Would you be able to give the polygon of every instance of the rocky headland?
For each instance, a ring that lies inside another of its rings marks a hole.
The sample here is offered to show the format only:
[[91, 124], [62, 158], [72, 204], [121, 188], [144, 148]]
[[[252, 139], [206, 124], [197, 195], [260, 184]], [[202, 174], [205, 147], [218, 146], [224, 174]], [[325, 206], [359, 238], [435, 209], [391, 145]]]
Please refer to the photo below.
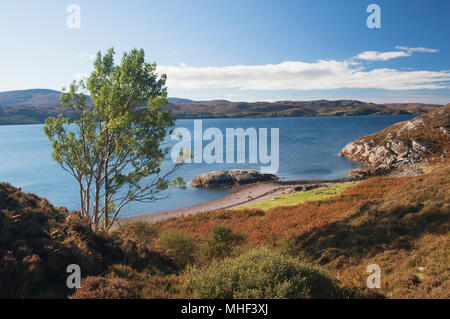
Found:
[[397, 123], [379, 132], [356, 139], [345, 146], [338, 154], [352, 160], [364, 162], [366, 165], [366, 169], [359, 169], [351, 172], [350, 175], [357, 176], [384, 174], [394, 169], [402, 170], [409, 169], [422, 165], [443, 160], [447, 157], [450, 147], [450, 103], [448, 105], [417, 117], [409, 121]]

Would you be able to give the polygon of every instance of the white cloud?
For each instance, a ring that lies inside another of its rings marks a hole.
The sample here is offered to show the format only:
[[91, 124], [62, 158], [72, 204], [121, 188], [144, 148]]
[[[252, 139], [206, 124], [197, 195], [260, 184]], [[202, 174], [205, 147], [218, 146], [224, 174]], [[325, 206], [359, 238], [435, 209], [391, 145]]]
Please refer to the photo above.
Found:
[[178, 65], [181, 67], [187, 67], [187, 64], [184, 62], [182, 62]]
[[400, 51], [381, 52], [375, 51], [365, 51], [357, 55], [356, 58], [361, 60], [378, 61], [384, 61], [396, 58], [402, 57], [406, 57], [411, 56], [413, 52], [417, 52], [436, 53], [440, 50], [431, 48], [421, 47], [416, 47], [396, 46], [395, 48]]
[[409, 52], [409, 53], [414, 52], [421, 52], [432, 53], [436, 53], [440, 51], [437, 49], [428, 48], [424, 47], [414, 47], [414, 48], [403, 46], [396, 46], [395, 48], [399, 50], [403, 50]]
[[288, 61], [278, 64], [254, 65], [241, 65], [218, 67], [198, 67], [158, 66], [158, 72], [167, 74], [168, 78], [167, 87], [174, 89], [202, 89], [225, 88], [235, 88], [243, 90], [303, 90], [353, 88], [369, 88], [393, 90], [431, 89], [450, 88], [450, 71], [403, 71], [387, 68], [380, 68], [367, 71], [361, 66], [355, 65], [348, 61], [320, 60], [314, 63], [310, 63], [298, 61]]
[[411, 55], [411, 52], [399, 51], [386, 52], [370, 51], [364, 51], [356, 56], [357, 59], [375, 61], [384, 61], [400, 57], [407, 57]]

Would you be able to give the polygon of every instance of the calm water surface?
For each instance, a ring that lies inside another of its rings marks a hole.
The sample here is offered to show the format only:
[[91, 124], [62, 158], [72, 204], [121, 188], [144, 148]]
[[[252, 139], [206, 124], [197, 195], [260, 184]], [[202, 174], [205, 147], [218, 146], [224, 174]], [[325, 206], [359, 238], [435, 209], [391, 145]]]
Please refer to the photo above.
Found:
[[[337, 152], [350, 141], [358, 137], [378, 131], [397, 122], [412, 119], [412, 115], [402, 115], [398, 116], [363, 116], [329, 117], [277, 118], [234, 119], [203, 119], [203, 130], [212, 127], [219, 128], [225, 136], [225, 128], [269, 128], [279, 128], [280, 135], [279, 140], [280, 163], [277, 175], [284, 180], [303, 179], [326, 179], [344, 177], [347, 171], [356, 168], [358, 164], [337, 156]], [[0, 182], [8, 182], [29, 192], [48, 198], [54, 205], [67, 207], [71, 210], [79, 208], [77, 186], [73, 178], [51, 160], [51, 145], [42, 131], [43, 125], [15, 125], [13, 126], [0, 126]], [[209, 190], [195, 189], [188, 186], [187, 190], [171, 190], [168, 198], [149, 204], [134, 203], [123, 210], [122, 216], [131, 216], [168, 210], [196, 204], [217, 198], [226, 194], [227, 190]], [[240, 168], [260, 168], [262, 164], [186, 164], [176, 173], [188, 181], [198, 175], [214, 170]], [[193, 120], [178, 120], [175, 126], [188, 128], [193, 136]], [[170, 165], [169, 158], [164, 165]], [[205, 141], [204, 146], [209, 142]]]

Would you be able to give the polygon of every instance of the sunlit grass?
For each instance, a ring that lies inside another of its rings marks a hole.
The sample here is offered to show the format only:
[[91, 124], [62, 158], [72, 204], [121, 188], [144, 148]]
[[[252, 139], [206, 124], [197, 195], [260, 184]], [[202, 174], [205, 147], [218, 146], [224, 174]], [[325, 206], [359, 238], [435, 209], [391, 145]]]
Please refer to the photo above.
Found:
[[248, 209], [253, 208], [258, 209], [267, 210], [271, 208], [282, 206], [292, 206], [297, 205], [304, 202], [323, 199], [339, 195], [341, 193], [347, 188], [356, 184], [356, 182], [349, 182], [347, 183], [340, 183], [334, 184], [328, 187], [322, 187], [302, 192], [292, 194], [288, 194], [277, 197], [276, 198], [263, 201], [256, 203], [240, 206], [233, 209], [241, 209], [245, 208]]

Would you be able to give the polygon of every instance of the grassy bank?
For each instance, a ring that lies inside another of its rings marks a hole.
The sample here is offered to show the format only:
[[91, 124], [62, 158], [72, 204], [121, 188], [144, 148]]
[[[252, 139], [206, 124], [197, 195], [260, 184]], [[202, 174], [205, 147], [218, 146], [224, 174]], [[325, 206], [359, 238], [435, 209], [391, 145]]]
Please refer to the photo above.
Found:
[[321, 200], [324, 199], [339, 195], [346, 189], [356, 184], [356, 182], [351, 182], [349, 183], [339, 183], [331, 185], [327, 187], [322, 187], [306, 191], [283, 195], [275, 198], [263, 201], [257, 203], [249, 204], [238, 207], [233, 209], [260, 209], [265, 211], [269, 209], [281, 206], [293, 206], [309, 201]]

